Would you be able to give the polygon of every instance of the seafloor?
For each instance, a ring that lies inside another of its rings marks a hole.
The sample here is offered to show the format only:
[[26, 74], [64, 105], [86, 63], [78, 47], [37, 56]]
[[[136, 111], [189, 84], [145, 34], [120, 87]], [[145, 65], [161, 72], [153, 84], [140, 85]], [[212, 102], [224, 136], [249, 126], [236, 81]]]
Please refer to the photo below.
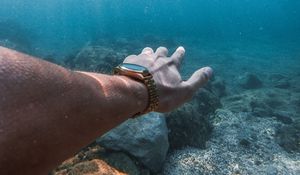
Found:
[[[287, 174], [296, 175], [300, 173], [300, 44], [292, 41], [272, 41], [268, 39], [239, 40], [227, 41], [208, 41], [199, 39], [183, 38], [163, 40], [149, 36], [141, 40], [132, 40], [125, 38], [106, 39], [88, 42], [85, 46], [73, 52], [62, 55], [55, 55], [55, 50], [44, 52], [28, 46], [28, 42], [25, 37], [20, 41], [0, 38], [0, 45], [9, 47], [42, 57], [47, 60], [71, 69], [76, 69], [110, 73], [112, 68], [122, 61], [124, 57], [130, 54], [138, 54], [143, 47], [149, 46], [156, 47], [164, 44], [172, 51], [179, 45], [185, 46], [187, 53], [182, 68], [183, 79], [188, 78], [191, 73], [202, 66], [212, 66], [215, 72], [214, 78], [201, 90], [196, 94], [192, 101], [177, 110], [159, 118], [161, 126], [153, 126], [140, 119], [128, 123], [115, 133], [123, 131], [136, 125], [137, 121], [139, 129], [152, 129], [154, 135], [141, 134], [144, 143], [135, 140], [141, 139], [136, 136], [129, 137], [131, 133], [123, 132], [123, 137], [131, 138], [127, 141], [142, 149], [141, 154], [136, 153], [130, 145], [119, 145], [122, 138], [118, 141], [114, 138], [102, 138], [83, 149], [77, 154], [58, 167], [52, 174], [156, 174], [171, 175], [228, 174]], [[154, 139], [150, 139], [153, 135], [168, 139], [161, 142]], [[111, 146], [106, 146], [105, 141], [110, 142]], [[143, 152], [150, 152], [154, 154], [142, 154]]]

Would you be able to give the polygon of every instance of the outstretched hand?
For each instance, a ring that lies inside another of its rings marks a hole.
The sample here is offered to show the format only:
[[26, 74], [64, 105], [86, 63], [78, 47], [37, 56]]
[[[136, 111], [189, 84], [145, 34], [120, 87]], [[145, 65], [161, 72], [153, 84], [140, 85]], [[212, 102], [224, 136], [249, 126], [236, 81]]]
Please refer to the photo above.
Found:
[[150, 72], [153, 76], [158, 90], [159, 98], [159, 104], [157, 112], [168, 112], [174, 109], [182, 104], [191, 98], [195, 92], [207, 82], [212, 75], [213, 71], [210, 67], [205, 67], [200, 69], [193, 73], [193, 74], [187, 81], [183, 81], [179, 72], [180, 66], [186, 50], [182, 47], [178, 47], [176, 51], [168, 58], [168, 49], [164, 47], [160, 47], [154, 52], [152, 48], [147, 47], [138, 55], [131, 55], [124, 59], [124, 63], [128, 63], [140, 65], [146, 67]]

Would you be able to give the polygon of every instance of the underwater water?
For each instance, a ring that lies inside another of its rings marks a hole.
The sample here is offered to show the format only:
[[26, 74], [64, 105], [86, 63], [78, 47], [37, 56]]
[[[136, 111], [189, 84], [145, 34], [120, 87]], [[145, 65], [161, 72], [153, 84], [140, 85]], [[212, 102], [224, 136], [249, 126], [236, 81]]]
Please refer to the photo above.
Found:
[[[242, 158], [236, 162], [242, 162], [250, 157], [261, 162], [253, 164], [241, 163], [239, 173], [244, 174], [263, 174], [267, 172], [271, 174], [300, 174], [300, 46], [300, 0], [294, 0], [123, 0], [33, 0], [29, 1], [19, 0], [0, 0], [0, 45], [18, 50], [36, 56], [72, 69], [109, 72], [112, 67], [120, 63], [122, 59], [131, 54], [137, 54], [145, 47], [149, 46], [155, 48], [162, 46], [169, 48], [171, 52], [181, 45], [185, 47], [186, 54], [182, 69], [182, 75], [185, 80], [197, 69], [204, 66], [211, 66], [215, 73], [215, 81], [223, 82], [217, 94], [222, 105], [219, 109], [225, 110], [238, 120], [233, 122], [235, 126], [240, 124], [247, 129], [235, 131], [248, 133], [270, 128], [274, 134], [270, 136], [269, 143], [275, 147], [263, 147], [264, 156], [256, 158], [257, 150], [252, 145], [268, 145], [267, 139], [258, 137], [256, 141], [250, 139], [250, 152], [226, 150], [237, 156], [230, 156], [218, 153], [222, 158], [231, 157], [233, 162], [238, 157]], [[170, 155], [162, 172], [166, 174], [181, 174], [185, 171], [189, 174], [207, 173], [218, 174], [227, 174], [235, 168], [223, 172], [221, 166], [211, 171], [204, 168], [198, 155], [205, 156], [205, 153], [189, 149], [187, 154], [182, 150], [175, 155]], [[180, 157], [197, 159], [199, 164], [187, 163], [193, 171], [186, 171], [186, 166], [179, 163]], [[218, 128], [222, 124], [215, 126], [211, 140], [215, 139], [214, 143], [222, 143], [218, 133]], [[255, 117], [259, 122], [248, 121], [245, 117], [240, 117], [243, 112]], [[100, 56], [89, 58], [89, 52]], [[280, 152], [280, 156], [276, 157], [276, 152]], [[226, 128], [234, 127], [229, 124]], [[197, 170], [196, 166], [203, 167]], [[255, 167], [262, 170], [258, 172]], [[265, 122], [265, 126], [260, 123]], [[233, 132], [223, 132], [229, 134]]]

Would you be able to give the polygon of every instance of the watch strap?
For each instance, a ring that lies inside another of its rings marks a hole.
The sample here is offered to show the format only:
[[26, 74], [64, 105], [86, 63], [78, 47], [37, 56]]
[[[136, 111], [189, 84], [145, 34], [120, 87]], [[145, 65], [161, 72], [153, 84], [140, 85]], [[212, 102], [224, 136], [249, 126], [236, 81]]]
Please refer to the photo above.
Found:
[[[143, 83], [146, 87], [148, 92], [148, 103], [147, 108], [143, 111], [138, 113], [133, 116], [134, 117], [148, 113], [156, 110], [159, 104], [159, 98], [158, 94], [157, 87], [153, 78], [152, 74], [149, 71], [147, 74], [141, 73], [136, 72], [135, 74], [139, 74], [142, 76], [133, 76], [132, 71], [130, 75], [129, 73], [128, 75], [127, 70], [121, 70], [123, 69], [119, 66], [118, 66], [114, 69], [113, 74], [117, 75], [121, 75], [129, 77]], [[141, 78], [136, 78], [138, 77], [143, 77]]]
[[146, 87], [147, 88], [149, 97], [148, 106], [143, 112], [137, 114], [140, 115], [145, 114], [156, 110], [159, 104], [159, 100], [158, 97], [159, 97], [157, 92], [157, 88], [154, 80], [152, 75], [151, 74], [149, 75], [144, 77], [144, 80], [143, 80]]

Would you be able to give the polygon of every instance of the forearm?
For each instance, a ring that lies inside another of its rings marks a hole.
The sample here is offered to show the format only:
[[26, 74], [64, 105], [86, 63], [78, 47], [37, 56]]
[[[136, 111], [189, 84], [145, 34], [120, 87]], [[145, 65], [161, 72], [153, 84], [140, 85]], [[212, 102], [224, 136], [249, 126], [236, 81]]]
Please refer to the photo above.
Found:
[[[0, 47], [0, 174], [46, 174], [50, 169], [55, 167], [58, 163], [74, 153], [97, 137], [138, 112], [144, 111], [147, 105], [148, 97], [146, 88], [143, 84], [125, 77], [70, 71], [56, 65]], [[171, 57], [167, 57], [168, 49], [161, 47], [154, 52], [152, 48], [145, 48], [140, 55], [132, 55], [125, 58], [124, 62], [145, 67], [151, 74], [156, 85], [159, 104], [154, 110], [164, 112], [170, 111], [190, 99], [197, 89], [205, 84], [212, 75], [212, 70], [209, 66], [198, 70], [186, 81], [182, 80], [179, 70], [185, 51], [183, 47], [178, 47]]]
[[74, 72], [69, 71], [63, 68], [4, 48], [0, 48], [0, 97], [0, 116], [1, 120], [0, 127], [0, 171], [5, 171], [10, 169], [21, 170], [23, 175], [26, 171], [32, 174], [39, 174], [31, 171], [45, 173], [67, 157], [72, 155], [82, 147], [93, 141], [93, 139], [109, 130], [136, 113], [141, 111], [146, 108], [147, 97], [147, 93], [143, 84], [137, 82], [124, 77], [95, 74], [86, 75], [82, 73]]

